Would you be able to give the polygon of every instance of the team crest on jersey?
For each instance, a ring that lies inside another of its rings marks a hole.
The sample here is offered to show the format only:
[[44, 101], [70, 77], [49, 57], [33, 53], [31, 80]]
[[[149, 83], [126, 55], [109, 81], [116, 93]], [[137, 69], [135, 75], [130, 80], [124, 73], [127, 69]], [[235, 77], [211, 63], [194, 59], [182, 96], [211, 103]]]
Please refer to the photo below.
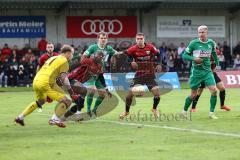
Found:
[[147, 55], [151, 54], [150, 53], [150, 51], [146, 51]]

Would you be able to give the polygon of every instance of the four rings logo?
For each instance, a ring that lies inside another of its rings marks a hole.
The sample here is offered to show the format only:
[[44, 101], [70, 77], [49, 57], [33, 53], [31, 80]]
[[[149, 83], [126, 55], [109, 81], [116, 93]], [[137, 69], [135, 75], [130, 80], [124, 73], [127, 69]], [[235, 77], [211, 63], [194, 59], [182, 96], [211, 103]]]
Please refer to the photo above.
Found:
[[117, 35], [121, 33], [123, 29], [123, 25], [122, 22], [116, 19], [110, 20], [105, 19], [103, 20], [98, 19], [94, 20], [86, 19], [86, 21], [85, 19], [81, 25], [81, 29], [84, 34], [89, 35], [95, 34], [96, 36], [99, 32], [103, 31], [109, 34]]

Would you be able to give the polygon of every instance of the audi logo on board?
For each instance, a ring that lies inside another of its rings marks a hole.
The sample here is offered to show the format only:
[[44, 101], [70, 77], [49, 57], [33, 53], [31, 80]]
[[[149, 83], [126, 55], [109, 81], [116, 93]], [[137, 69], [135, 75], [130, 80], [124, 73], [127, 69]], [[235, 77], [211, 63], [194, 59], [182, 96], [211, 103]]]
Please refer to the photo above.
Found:
[[68, 16], [67, 19], [67, 37], [70, 38], [96, 38], [99, 32], [104, 32], [108, 33], [110, 39], [111, 38], [133, 38], [137, 32], [137, 17], [135, 16]]
[[116, 19], [110, 20], [105, 19], [103, 20], [97, 19], [93, 20], [87, 19], [83, 21], [81, 27], [82, 32], [87, 35], [95, 34], [96, 35], [100, 32], [107, 32], [105, 33], [116, 35], [122, 32], [123, 28], [122, 22]]

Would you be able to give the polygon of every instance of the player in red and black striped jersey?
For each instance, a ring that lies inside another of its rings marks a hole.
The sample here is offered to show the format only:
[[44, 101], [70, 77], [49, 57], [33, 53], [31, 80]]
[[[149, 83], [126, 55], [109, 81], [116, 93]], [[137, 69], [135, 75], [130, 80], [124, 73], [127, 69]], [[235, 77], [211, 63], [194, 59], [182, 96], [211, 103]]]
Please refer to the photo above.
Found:
[[[82, 84], [84, 83], [91, 79], [99, 79], [99, 80], [104, 87], [106, 87], [106, 84], [104, 78], [102, 80], [102, 76], [98, 76], [103, 73], [102, 66], [102, 62], [104, 55], [102, 51], [96, 51], [98, 52], [94, 53], [93, 57], [88, 58], [84, 58], [82, 61], [78, 60], [74, 63], [71, 66], [70, 71], [72, 71], [68, 74], [68, 78], [70, 82], [71, 86], [75, 92], [81, 95], [75, 103], [77, 104], [73, 106], [72, 106], [69, 111], [65, 113], [64, 118], [65, 119], [70, 116], [79, 111], [84, 107], [84, 100], [87, 93], [87, 88]], [[106, 89], [107, 94], [111, 97], [112, 96], [110, 92]], [[88, 114], [91, 116], [91, 113]]]
[[135, 78], [134, 76], [133, 82], [130, 86], [130, 88], [126, 97], [126, 107], [124, 112], [120, 114], [120, 119], [124, 119], [129, 113], [130, 108], [134, 96], [133, 91], [133, 87], [138, 84], [142, 85], [146, 85], [148, 87], [149, 91], [151, 91], [154, 97], [153, 100], [153, 105], [152, 112], [156, 119], [159, 115], [159, 114], [157, 110], [157, 107], [160, 101], [160, 94], [158, 86], [155, 80], [155, 76], [156, 68], [159, 72], [161, 70], [161, 66], [160, 65], [156, 65], [154, 61], [155, 56], [159, 56], [159, 50], [155, 48], [152, 44], [148, 43], [145, 43], [145, 37], [143, 33], [138, 33], [136, 36], [136, 45], [133, 46], [128, 49], [127, 48], [126, 54], [133, 59], [132, 66], [136, 71]]
[[40, 56], [39, 61], [38, 59], [38, 63], [37, 72], [38, 72], [44, 64], [50, 57], [54, 56], [58, 56], [60, 54], [55, 52], [54, 51], [54, 44], [52, 43], [47, 43], [46, 50], [47, 52]]
[[[219, 76], [217, 75], [216, 70], [216, 64], [215, 64], [213, 59], [211, 56], [211, 67], [214, 77], [214, 78], [216, 82], [216, 87], [218, 88], [219, 92], [220, 104], [220, 108], [224, 110], [229, 111], [231, 110], [231, 107], [225, 105], [225, 95], [226, 93], [224, 85]], [[195, 99], [193, 100], [191, 112], [196, 112], [196, 106], [200, 96], [201, 96], [202, 92], [205, 87], [204, 81], [203, 83], [201, 83], [200, 87], [199, 87], [197, 95]], [[221, 56], [222, 54], [222, 52], [218, 49], [216, 49], [216, 52], [218, 56]]]

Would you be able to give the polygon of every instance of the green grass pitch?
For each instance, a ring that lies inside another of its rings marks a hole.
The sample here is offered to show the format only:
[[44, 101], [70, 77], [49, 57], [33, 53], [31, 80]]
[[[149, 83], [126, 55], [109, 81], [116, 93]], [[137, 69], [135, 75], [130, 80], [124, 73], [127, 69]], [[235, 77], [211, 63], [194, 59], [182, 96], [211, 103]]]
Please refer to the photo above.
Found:
[[[232, 106], [232, 111], [228, 112], [219, 109], [219, 99], [216, 109], [216, 114], [220, 119], [211, 121], [208, 117], [210, 93], [206, 89], [199, 101], [197, 112], [191, 115], [191, 120], [171, 119], [164, 119], [157, 121], [142, 117], [129, 119], [119, 124], [118, 116], [124, 109], [124, 103], [121, 99], [119, 105], [111, 112], [95, 120], [78, 123], [74, 122], [67, 123], [67, 128], [63, 129], [48, 125], [48, 120], [54, 110], [54, 104], [48, 104], [43, 107], [43, 113], [34, 112], [25, 119], [26, 126], [22, 127], [13, 123], [13, 119], [33, 100], [34, 96], [33, 92], [27, 90], [21, 92], [0, 92], [0, 160], [45, 160], [52, 159], [63, 160], [70, 159], [74, 160], [78, 159], [87, 160], [139, 160], [143, 159], [152, 160], [201, 160], [205, 159], [210, 160], [239, 160], [240, 154], [239, 150], [240, 148], [240, 89], [228, 89], [227, 92], [226, 104]], [[186, 96], [190, 93], [190, 89], [183, 89], [181, 90], [175, 90], [161, 97], [159, 108], [164, 115], [172, 115], [177, 116], [182, 110]], [[138, 98], [136, 106], [131, 107], [131, 113], [136, 114], [147, 115], [151, 114], [152, 98]]]

